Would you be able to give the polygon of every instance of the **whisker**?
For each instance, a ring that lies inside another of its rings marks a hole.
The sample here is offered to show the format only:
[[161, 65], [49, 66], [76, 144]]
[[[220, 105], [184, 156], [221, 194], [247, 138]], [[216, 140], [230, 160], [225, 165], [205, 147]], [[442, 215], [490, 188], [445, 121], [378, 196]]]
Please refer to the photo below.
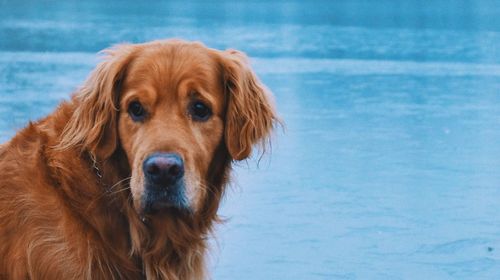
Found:
[[214, 195], [216, 195], [216, 194], [212, 188], [207, 184], [203, 182], [200, 182], [199, 185], [199, 187], [203, 190], [207, 192], [209, 192]]
[[107, 193], [110, 195], [114, 195], [119, 193], [130, 189], [130, 186], [120, 189], [117, 190], [115, 191]]
[[120, 184], [126, 181], [131, 179], [131, 176], [127, 177], [117, 182], [107, 189], [110, 190], [111, 190]]
[[130, 189], [130, 186], [120, 189], [113, 191], [113, 189], [120, 185], [124, 182], [131, 179], [131, 176], [129, 176], [117, 182], [107, 189], [107, 191], [101, 193], [100, 195], [90, 202], [87, 208], [87, 211], [95, 205], [95, 203], [96, 203], [105, 196], [108, 195], [114, 195], [123, 191], [126, 190]]

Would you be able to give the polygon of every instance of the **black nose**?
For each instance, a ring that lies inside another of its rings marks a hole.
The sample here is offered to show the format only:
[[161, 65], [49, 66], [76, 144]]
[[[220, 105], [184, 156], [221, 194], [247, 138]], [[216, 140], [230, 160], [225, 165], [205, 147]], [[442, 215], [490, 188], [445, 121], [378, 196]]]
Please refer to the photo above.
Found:
[[183, 177], [184, 173], [184, 167], [182, 158], [178, 155], [173, 153], [157, 153], [148, 157], [143, 163], [143, 169], [146, 179], [152, 183], [156, 185], [168, 186], [176, 183], [179, 179]]

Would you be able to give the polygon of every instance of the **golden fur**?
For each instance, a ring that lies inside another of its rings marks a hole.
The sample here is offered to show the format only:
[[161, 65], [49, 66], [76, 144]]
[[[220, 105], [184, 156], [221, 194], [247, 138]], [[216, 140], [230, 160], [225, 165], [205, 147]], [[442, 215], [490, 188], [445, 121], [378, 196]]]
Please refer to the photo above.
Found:
[[[105, 59], [96, 68], [70, 101], [64, 102], [48, 117], [28, 125], [0, 148], [0, 279], [205, 279], [204, 258], [207, 248], [207, 237], [217, 219], [217, 210], [226, 185], [232, 160], [245, 160], [251, 153], [253, 145], [266, 142], [277, 120], [268, 92], [250, 69], [244, 54], [235, 50], [221, 51], [207, 48], [201, 44], [174, 40], [138, 44], [126, 44], [107, 50]], [[144, 186], [144, 176], [140, 167], [145, 157], [155, 151], [177, 152], [184, 159], [187, 192], [192, 211], [187, 213], [171, 209], [152, 215], [144, 214], [140, 201]], [[211, 105], [213, 115], [207, 122], [194, 122], [186, 113], [186, 105], [193, 99], [200, 99]], [[126, 108], [133, 100], [140, 100], [148, 112], [148, 119], [139, 123], [131, 120]]]

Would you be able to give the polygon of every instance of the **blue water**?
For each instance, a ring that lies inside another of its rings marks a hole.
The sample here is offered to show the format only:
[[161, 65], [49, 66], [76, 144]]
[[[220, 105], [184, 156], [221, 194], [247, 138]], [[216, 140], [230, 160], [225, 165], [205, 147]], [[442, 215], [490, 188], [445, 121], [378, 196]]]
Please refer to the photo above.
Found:
[[252, 160], [237, 165], [232, 186], [220, 212], [229, 221], [219, 226], [210, 256], [213, 279], [499, 279], [500, 272], [500, 4], [494, 0], [464, 1], [368, 1], [212, 1], [139, 3], [135, 1], [14, 1], [0, 0], [0, 140], [5, 141], [28, 122], [47, 114], [83, 81], [97, 61], [95, 52], [119, 42], [140, 42], [161, 38], [176, 37], [201, 41], [213, 48], [236, 48], [248, 53], [257, 72], [275, 95], [278, 110], [286, 123], [286, 129], [276, 133], [272, 151], [259, 162]]

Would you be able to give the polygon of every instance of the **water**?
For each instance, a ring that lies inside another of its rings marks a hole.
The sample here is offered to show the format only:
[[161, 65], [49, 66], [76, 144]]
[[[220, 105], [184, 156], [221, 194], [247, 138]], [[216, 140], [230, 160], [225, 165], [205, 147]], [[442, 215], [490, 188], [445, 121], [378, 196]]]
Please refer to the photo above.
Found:
[[258, 166], [255, 159], [237, 165], [234, 182], [220, 213], [230, 219], [218, 228], [211, 256], [211, 269], [214, 279], [494, 279], [500, 277], [500, 218], [498, 207], [500, 196], [500, 35], [500, 5], [495, 1], [412, 1], [286, 1], [264, 2], [217, 1], [137, 3], [133, 1], [110, 3], [98, 1], [5, 1], [0, 1], [0, 140], [5, 141], [28, 122], [49, 113], [81, 83], [97, 61], [95, 52], [118, 42], [141, 42], [159, 38], [176, 37], [202, 41], [210, 47], [241, 49], [249, 54], [256, 70], [275, 95], [278, 109], [286, 124], [285, 132], [277, 132], [271, 154], [264, 157]]

